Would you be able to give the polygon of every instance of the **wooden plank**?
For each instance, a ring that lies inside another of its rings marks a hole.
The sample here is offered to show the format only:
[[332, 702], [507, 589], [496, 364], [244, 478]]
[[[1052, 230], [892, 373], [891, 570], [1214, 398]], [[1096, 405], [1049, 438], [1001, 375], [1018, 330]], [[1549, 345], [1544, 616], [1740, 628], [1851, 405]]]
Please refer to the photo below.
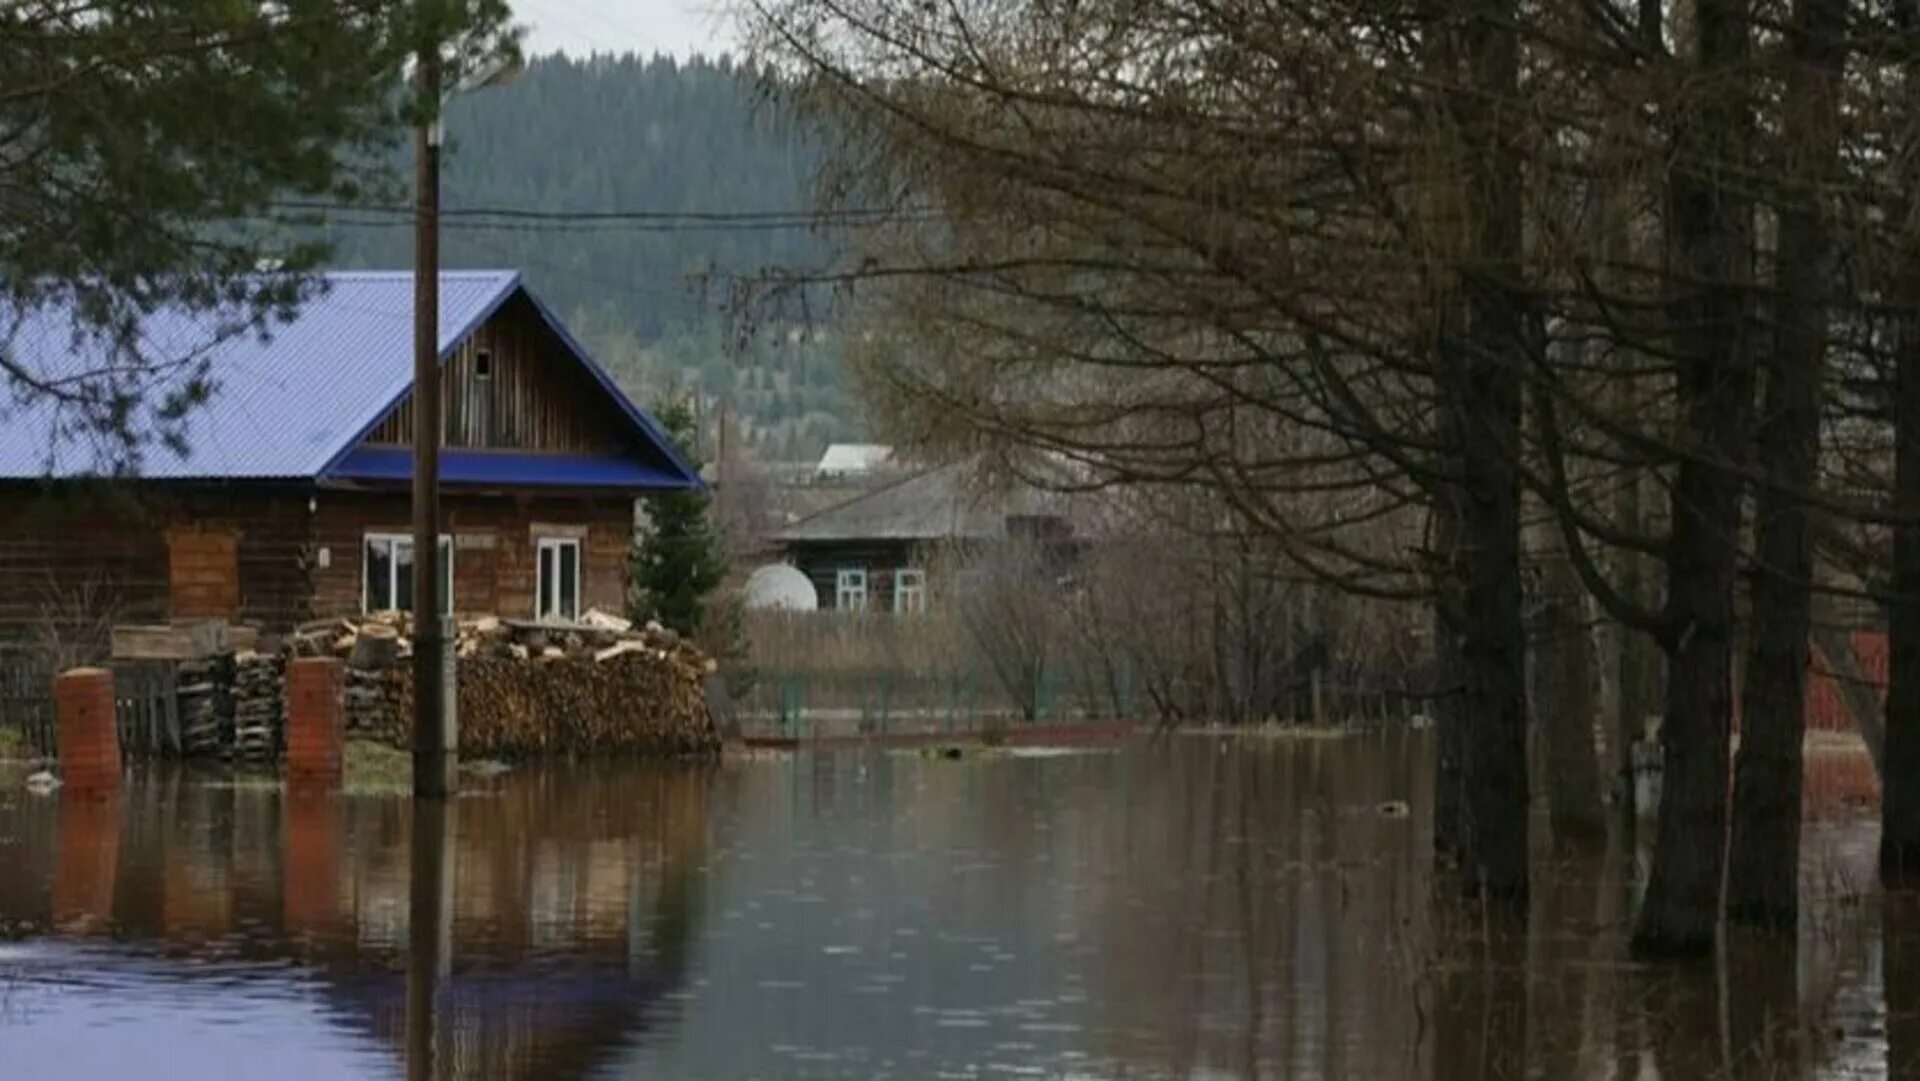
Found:
[[239, 612], [238, 532], [232, 528], [216, 529], [195, 525], [167, 530], [169, 598], [170, 611], [176, 616], [237, 618]]
[[173, 754], [180, 755], [184, 749], [179, 710], [178, 689], [178, 671], [170, 667], [166, 673], [163, 699], [168, 738]]
[[149, 625], [125, 624], [112, 627], [111, 638], [112, 659], [124, 661], [155, 660], [192, 660], [231, 651], [233, 647], [229, 626], [222, 620]]

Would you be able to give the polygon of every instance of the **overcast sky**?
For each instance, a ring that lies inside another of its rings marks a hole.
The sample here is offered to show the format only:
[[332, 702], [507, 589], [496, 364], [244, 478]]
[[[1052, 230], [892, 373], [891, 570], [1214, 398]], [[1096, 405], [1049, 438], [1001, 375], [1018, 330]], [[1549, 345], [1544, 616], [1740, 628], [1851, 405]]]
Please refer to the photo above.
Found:
[[718, 14], [725, 0], [513, 0], [516, 20], [530, 27], [529, 51], [537, 54], [558, 50], [580, 54], [592, 52], [665, 52], [683, 56], [696, 52], [715, 53], [735, 46], [725, 18]]

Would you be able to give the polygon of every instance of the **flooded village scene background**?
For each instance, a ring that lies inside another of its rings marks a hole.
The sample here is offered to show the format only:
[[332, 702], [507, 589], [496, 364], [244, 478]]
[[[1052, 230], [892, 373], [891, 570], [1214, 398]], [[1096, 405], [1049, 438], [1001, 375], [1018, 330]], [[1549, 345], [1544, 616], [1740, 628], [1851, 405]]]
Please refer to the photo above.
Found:
[[1640, 1081], [1920, 1078], [1920, 213], [1920, 0], [723, 0], [0, 0], [0, 1078], [1346, 1079]]

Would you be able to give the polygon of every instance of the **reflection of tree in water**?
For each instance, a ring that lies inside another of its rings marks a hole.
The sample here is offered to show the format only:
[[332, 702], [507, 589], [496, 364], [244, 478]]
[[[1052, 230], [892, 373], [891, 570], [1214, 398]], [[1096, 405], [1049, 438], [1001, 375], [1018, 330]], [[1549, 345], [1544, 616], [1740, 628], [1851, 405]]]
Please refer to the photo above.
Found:
[[[673, 993], [684, 985], [702, 907], [710, 770], [694, 768], [528, 772], [456, 801], [447, 836], [452, 959], [440, 984], [436, 1020], [440, 1076], [574, 1076], [589, 1071], [647, 1032], [672, 1022]], [[20, 838], [27, 879], [0, 885], [0, 921], [75, 934], [110, 933], [128, 948], [164, 958], [277, 962], [261, 978], [285, 979], [279, 964], [291, 959], [317, 977], [335, 1023], [371, 1032], [399, 1052], [406, 1046], [406, 963], [410, 929], [410, 812], [406, 800], [283, 795], [273, 787], [181, 784], [162, 778], [130, 787], [120, 800], [62, 804], [58, 814], [0, 819], [0, 832]]]
[[1135, 993], [1113, 998], [1101, 1017], [1107, 1053], [1122, 1062], [1159, 1062], [1175, 1076], [1411, 1077], [1419, 1004], [1407, 991], [1417, 974], [1410, 947], [1421, 932], [1431, 857], [1419, 823], [1379, 811], [1380, 804], [1403, 800], [1425, 804], [1419, 746], [1404, 740], [1369, 738], [1289, 740], [1222, 753], [1212, 740], [1170, 740], [1167, 768], [1143, 769], [1131, 780], [1139, 789], [1089, 811], [1111, 853], [1112, 888], [1095, 893], [1087, 918], [1097, 937], [1095, 986], [1126, 986]]
[[1890, 1079], [1920, 1076], [1920, 897], [1894, 894], [1885, 898], [1882, 917], [1883, 941], [1881, 957], [1885, 992], [1886, 1074]]
[[[1853, 902], [1810, 885], [1808, 925], [1798, 941], [1737, 941], [1716, 964], [1649, 969], [1629, 965], [1625, 948], [1634, 898], [1630, 854], [1620, 846], [1541, 848], [1530, 919], [1506, 925], [1449, 893], [1449, 878], [1433, 875], [1424, 819], [1430, 805], [1421, 748], [1358, 740], [1284, 742], [1222, 754], [1210, 741], [1174, 741], [1171, 767], [1137, 774], [1145, 788], [1086, 812], [1104, 825], [1114, 883], [1087, 918], [1098, 930], [1099, 985], [1128, 986], [1137, 993], [1112, 998], [1102, 1019], [1105, 1048], [1117, 1062], [1154, 1063], [1170, 1075], [1305, 1078], [1416, 1077], [1438, 1081], [1526, 1078], [1776, 1079], [1823, 1076], [1837, 1052], [1834, 1030], [1858, 1028], [1848, 996], [1872, 976], [1865, 960], [1876, 936]], [[1908, 1074], [1920, 1065], [1920, 976], [1914, 977]], [[1381, 814], [1381, 802], [1411, 796], [1410, 818]], [[1920, 920], [1915, 920], [1909, 963], [1920, 974]]]
[[[964, 1068], [980, 1060], [979, 1029], [942, 1028], [923, 1006], [963, 1006], [1029, 1039], [1099, 1055], [1093, 1075], [1300, 1078], [1814, 1078], [1839, 1072], [1862, 1031], [1874, 1062], [1890, 1054], [1892, 1077], [1920, 1075], [1920, 922], [1836, 899], [1820, 882], [1865, 883], [1871, 873], [1809, 866], [1807, 925], [1797, 945], [1734, 944], [1720, 964], [1654, 971], [1622, 963], [1634, 893], [1623, 849], [1542, 849], [1528, 928], [1490, 939], [1478, 912], [1437, 891], [1426, 828], [1432, 770], [1422, 740], [1371, 737], [1248, 744], [1174, 738], [1137, 754], [955, 764], [898, 756], [821, 755], [734, 769], [717, 790], [709, 773], [679, 769], [526, 773], [458, 802], [449, 838], [451, 978], [439, 982], [434, 1076], [578, 1076], [639, 1043], [633, 1061], [664, 1055], [667, 1076], [782, 1076], [785, 1060], [737, 1034], [742, 1026], [820, 1051], [864, 1047], [876, 1058], [930, 1046], [925, 1063]], [[0, 876], [0, 936], [17, 921], [31, 934], [111, 935], [182, 982], [210, 978], [204, 962], [261, 960], [267, 968], [215, 966], [219, 977], [310, 982], [340, 1028], [377, 1037], [398, 1059], [404, 1044], [414, 828], [406, 800], [282, 797], [277, 789], [160, 783], [131, 785], [117, 802], [0, 801], [9, 873]], [[731, 900], [706, 897], [709, 835], [722, 837]], [[677, 1013], [694, 964], [714, 987], [714, 1008]], [[1853, 834], [1816, 832], [1808, 852], [1837, 852]], [[1886, 1047], [1879, 1042], [1880, 972], [1886, 976]], [[1412, 805], [1406, 818], [1380, 805], [1402, 798]]]

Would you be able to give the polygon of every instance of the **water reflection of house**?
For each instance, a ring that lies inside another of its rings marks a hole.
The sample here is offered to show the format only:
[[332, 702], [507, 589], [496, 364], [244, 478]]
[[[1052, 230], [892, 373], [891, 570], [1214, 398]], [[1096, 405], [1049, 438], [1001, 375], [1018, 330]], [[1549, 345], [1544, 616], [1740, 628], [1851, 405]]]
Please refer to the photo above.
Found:
[[944, 560], [963, 561], [997, 545], [1026, 541], [1055, 554], [1070, 550], [1077, 541], [1069, 497], [1020, 483], [988, 486], [977, 483], [971, 463], [956, 463], [921, 471], [799, 520], [777, 536], [786, 558], [814, 584], [820, 609], [838, 611], [879, 611], [905, 614], [923, 610], [941, 585], [930, 578]]
[[[0, 835], [18, 839], [14, 872], [0, 880], [0, 924], [105, 942], [143, 964], [183, 958], [180, 981], [201, 980], [209, 963], [227, 980], [315, 981], [330, 1023], [403, 1052], [408, 1045], [407, 967], [419, 897], [412, 893], [412, 827], [406, 801], [286, 796], [270, 789], [141, 785], [116, 800], [73, 798], [0, 808]], [[452, 869], [449, 968], [438, 989], [438, 1076], [572, 1076], [590, 1073], [647, 1030], [669, 1020], [699, 916], [709, 776], [696, 770], [513, 779], [481, 798], [462, 800], [446, 836]]]

